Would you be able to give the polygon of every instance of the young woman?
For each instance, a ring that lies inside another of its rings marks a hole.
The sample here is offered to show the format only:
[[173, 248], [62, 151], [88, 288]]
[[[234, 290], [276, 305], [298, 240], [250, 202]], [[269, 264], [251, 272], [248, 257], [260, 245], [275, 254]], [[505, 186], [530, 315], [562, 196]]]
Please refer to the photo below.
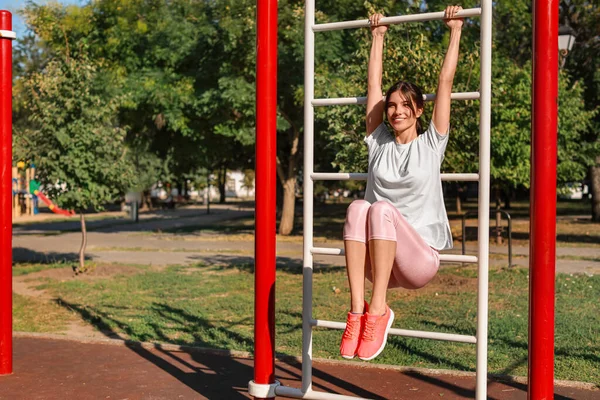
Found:
[[[458, 6], [448, 6], [445, 11], [445, 23], [450, 30], [450, 40], [438, 81], [432, 120], [424, 131], [420, 119], [424, 109], [423, 95], [419, 87], [410, 82], [400, 81], [391, 86], [383, 99], [381, 86], [384, 37], [388, 27], [379, 24], [382, 14], [375, 14], [369, 17], [372, 35], [372, 43], [368, 67], [368, 86], [365, 141], [368, 145], [369, 165], [365, 200], [355, 201], [348, 207], [344, 231], [345, 256], [351, 295], [351, 309], [347, 316], [347, 323], [339, 351], [344, 358], [352, 358], [357, 355], [361, 360], [371, 360], [381, 353], [386, 344], [388, 332], [394, 320], [394, 313], [386, 304], [386, 292], [388, 288], [400, 287], [414, 289], [424, 286], [435, 276], [439, 267], [439, 251], [452, 248], [452, 237], [443, 200], [440, 169], [448, 139], [452, 85], [457, 64], [463, 19], [454, 17], [462, 8]], [[374, 284], [370, 303], [365, 302], [365, 277]], [[390, 129], [384, 122], [385, 113]]]

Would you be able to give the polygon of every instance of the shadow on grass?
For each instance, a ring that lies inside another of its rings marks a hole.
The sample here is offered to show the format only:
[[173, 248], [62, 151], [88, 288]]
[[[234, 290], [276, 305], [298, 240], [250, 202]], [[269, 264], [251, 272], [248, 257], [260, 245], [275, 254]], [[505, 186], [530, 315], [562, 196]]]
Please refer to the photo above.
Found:
[[[18, 247], [14, 247], [12, 252], [13, 256], [13, 264], [29, 263], [50, 264], [59, 263], [63, 262], [66, 263], [79, 262], [79, 256], [77, 253], [67, 252], [64, 253], [60, 252], [40, 252], [26, 248]], [[86, 255], [85, 260], [92, 260], [92, 256]]]
[[462, 371], [473, 371], [467, 364], [451, 361], [450, 359], [433, 355], [421, 350], [415, 346], [411, 344], [405, 339], [397, 337], [388, 338], [388, 343], [397, 348], [409, 354], [415, 355], [420, 357], [435, 365], [444, 364], [449, 366], [454, 369]]
[[458, 327], [455, 325], [451, 325], [439, 323], [433, 321], [427, 320], [420, 320], [419, 323], [429, 327], [432, 331], [464, 335], [476, 335], [476, 329], [474, 326], [469, 328], [463, 327]]
[[[230, 340], [236, 341], [246, 348], [253, 348], [253, 339], [230, 331], [231, 326], [252, 323], [251, 316], [237, 321], [227, 321], [227, 326], [216, 326], [207, 319], [189, 313], [184, 310], [161, 303], [153, 303], [152, 310], [169, 323], [185, 326], [185, 332], [193, 335], [194, 341], [191, 345], [216, 349], [211, 355], [211, 350], [186, 349], [185, 347], [176, 351], [165, 349], [158, 345], [149, 349], [138, 342], [125, 339], [111, 326], [115, 326], [128, 335], [134, 334], [133, 329], [127, 324], [111, 316], [107, 313], [87, 306], [71, 303], [59, 298], [56, 303], [79, 315], [94, 326], [108, 337], [124, 340], [127, 347], [140, 356], [163, 370], [193, 390], [209, 399], [225, 398], [230, 399], [246, 399], [245, 392], [249, 381], [253, 379], [253, 368], [249, 365], [249, 360], [238, 360], [230, 356], [223, 356], [227, 352], [217, 349], [230, 347]], [[376, 399], [384, 399], [372, 392], [315, 368], [312, 375], [356, 395]], [[163, 330], [163, 324], [152, 323], [150, 327], [152, 333], [141, 335], [140, 340], [146, 342], [157, 342], [168, 343], [173, 341]], [[285, 375], [297, 381], [302, 380], [299, 372], [301, 365], [292, 360], [285, 360], [277, 366], [278, 376]], [[313, 386], [332, 393], [332, 387], [314, 383]], [[198, 332], [209, 333], [209, 337], [204, 337]]]
[[[210, 265], [213, 270], [221, 271], [235, 269], [250, 273], [254, 273], [255, 263], [255, 258], [251, 256], [217, 255], [210, 255], [206, 256], [190, 256], [189, 259], [203, 264]], [[282, 257], [280, 256], [276, 258], [276, 270], [294, 274], [303, 274], [303, 264], [301, 259], [288, 257]], [[345, 270], [345, 266], [338, 266], [325, 263], [314, 262], [312, 270], [316, 273], [333, 273]], [[181, 268], [188, 268], [194, 266], [184, 266]]]
[[[302, 328], [302, 313], [278, 310], [277, 315], [282, 316], [280, 315], [285, 315], [291, 319], [294, 319], [300, 321], [299, 323], [290, 323], [278, 322], [277, 324], [280, 329], [280, 333], [290, 333], [300, 331]], [[286, 328], [282, 330], [281, 328]]]
[[[528, 385], [516, 381], [515, 379], [508, 375], [515, 369], [528, 361], [524, 358], [516, 361], [505, 369], [499, 374], [488, 374], [488, 389], [498, 383], [502, 383], [518, 390], [526, 394], [528, 390]], [[444, 388], [452, 391], [458, 395], [467, 398], [475, 398], [476, 393], [475, 389], [466, 389], [442, 380], [431, 375], [426, 375], [416, 372], [407, 372], [406, 374], [423, 382], [433, 385], [438, 388]], [[417, 351], [410, 347], [402, 345], [398, 347], [403, 347], [408, 351], [410, 351], [434, 362], [442, 360], [436, 357], [432, 357], [426, 353]], [[555, 387], [554, 400], [575, 400], [575, 398], [555, 393], [561, 388]], [[464, 366], [457, 363], [449, 363], [455, 368], [462, 370], [469, 370]], [[494, 397], [490, 395], [488, 391], [487, 399], [502, 399], [507, 397]]]
[[[600, 354], [600, 348], [588, 347], [586, 348], [590, 351], [585, 353], [579, 352], [575, 352], [571, 349], [560, 347], [555, 344], [554, 355], [567, 358], [577, 358], [589, 361], [593, 364], [600, 365], [600, 357], [596, 354]], [[515, 348], [519, 348], [523, 350], [527, 350], [528, 346], [526, 342], [519, 342], [512, 340], [508, 338], [493, 338], [498, 343], [504, 343], [509, 346]]]

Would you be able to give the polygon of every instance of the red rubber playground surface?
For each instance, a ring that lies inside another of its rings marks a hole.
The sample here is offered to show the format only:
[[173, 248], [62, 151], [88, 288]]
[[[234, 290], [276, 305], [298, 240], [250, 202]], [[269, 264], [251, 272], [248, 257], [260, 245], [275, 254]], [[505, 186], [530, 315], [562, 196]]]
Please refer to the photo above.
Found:
[[[118, 341], [84, 342], [42, 337], [25, 337], [17, 336], [14, 341], [14, 374], [0, 377], [0, 400], [105, 399], [153, 399], [248, 399], [247, 384], [253, 375], [253, 361], [247, 358], [228, 356], [223, 352], [211, 352], [192, 349], [185, 350], [172, 346], [150, 348]], [[474, 399], [475, 376], [454, 376], [446, 374], [403, 372], [397, 370], [352, 365], [346, 362], [315, 362], [313, 389], [374, 399]], [[518, 382], [499, 382], [490, 380], [488, 394], [489, 399], [527, 399], [526, 385]], [[294, 361], [276, 363], [277, 378], [286, 386], [300, 387], [301, 365]], [[600, 391], [576, 387], [555, 386], [555, 400], [573, 399], [582, 400], [600, 399]]]

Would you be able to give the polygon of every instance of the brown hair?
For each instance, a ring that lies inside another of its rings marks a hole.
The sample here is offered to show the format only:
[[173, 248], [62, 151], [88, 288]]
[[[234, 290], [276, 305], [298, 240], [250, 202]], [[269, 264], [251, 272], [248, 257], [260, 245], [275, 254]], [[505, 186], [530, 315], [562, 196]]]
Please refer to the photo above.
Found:
[[[424, 103], [422, 91], [418, 86], [410, 82], [400, 80], [391, 86], [387, 91], [385, 97], [385, 107], [386, 113], [389, 106], [390, 97], [392, 93], [399, 91], [405, 98], [410, 99], [409, 107], [416, 117], [416, 110], [424, 108]], [[420, 117], [418, 117], [416, 123], [417, 132], [419, 135], [423, 133], [422, 123]]]

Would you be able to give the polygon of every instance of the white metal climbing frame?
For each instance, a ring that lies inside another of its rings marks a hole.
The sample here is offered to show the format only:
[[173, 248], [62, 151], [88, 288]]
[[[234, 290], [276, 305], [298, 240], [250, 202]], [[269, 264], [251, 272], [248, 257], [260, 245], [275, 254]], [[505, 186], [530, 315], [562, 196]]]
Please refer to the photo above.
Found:
[[[313, 247], [313, 214], [314, 182], [321, 180], [343, 180], [366, 179], [366, 174], [354, 173], [314, 173], [314, 107], [355, 104], [365, 104], [365, 97], [314, 99], [314, 32], [368, 27], [368, 20], [315, 24], [315, 0], [306, 0], [305, 24], [305, 97], [304, 136], [304, 190], [303, 305], [302, 385], [300, 389], [277, 385], [274, 392], [278, 395], [308, 399], [351, 399], [355, 397], [312, 391], [312, 331], [315, 326], [342, 330], [346, 325], [342, 322], [325, 321], [313, 319], [312, 312], [313, 284], [313, 255], [344, 255], [343, 249]], [[452, 341], [475, 344], [477, 351], [477, 370], [476, 398], [482, 400], [486, 398], [487, 384], [488, 291], [489, 219], [490, 151], [491, 77], [491, 50], [492, 0], [483, 0], [480, 8], [467, 9], [460, 12], [459, 17], [481, 17], [481, 29], [480, 92], [454, 93], [451, 99], [458, 100], [480, 99], [480, 130], [479, 173], [453, 174], [442, 174], [442, 181], [479, 181], [478, 221], [478, 255], [457, 255], [441, 254], [441, 262], [478, 263], [477, 336], [396, 329], [391, 329], [389, 334], [421, 338]], [[428, 13], [382, 18], [381, 24], [396, 24], [437, 20], [443, 20], [444, 12]], [[426, 101], [434, 100], [435, 95], [424, 95]]]

